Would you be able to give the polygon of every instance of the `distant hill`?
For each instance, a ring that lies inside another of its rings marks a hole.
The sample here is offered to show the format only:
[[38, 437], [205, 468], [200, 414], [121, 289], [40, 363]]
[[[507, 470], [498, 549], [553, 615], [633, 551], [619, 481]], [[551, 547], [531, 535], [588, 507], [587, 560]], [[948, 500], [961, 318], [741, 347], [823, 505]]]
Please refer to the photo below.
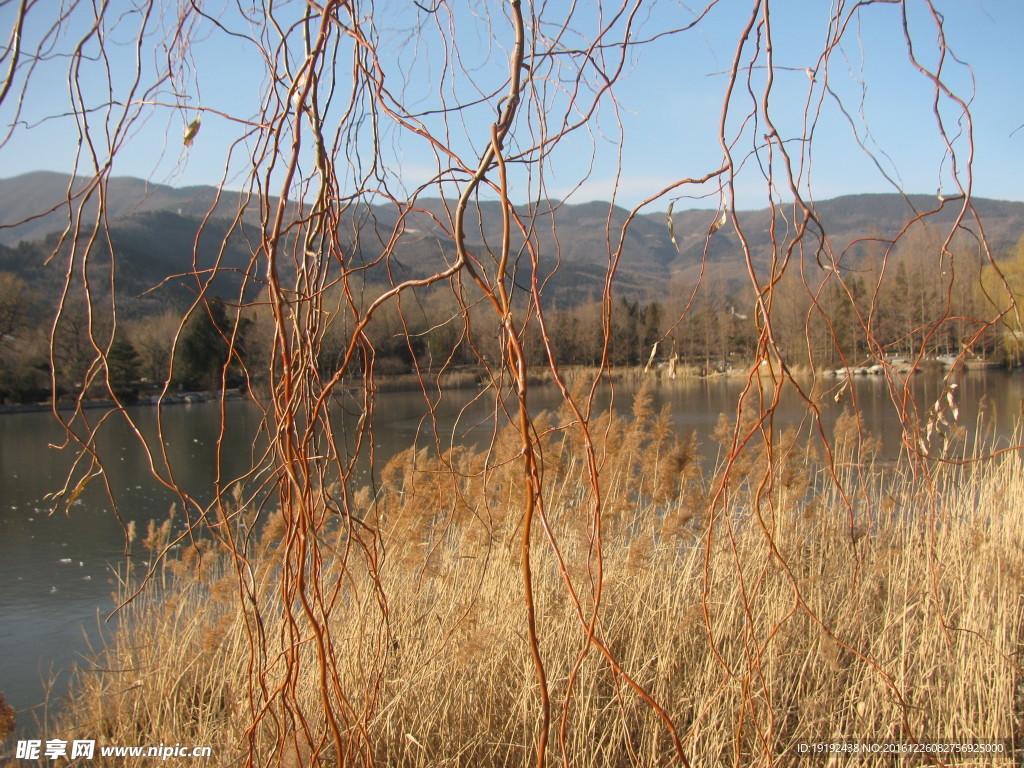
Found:
[[[212, 187], [175, 188], [128, 177], [111, 179], [107, 187], [107, 230], [117, 258], [117, 290], [126, 296], [138, 296], [159, 285], [168, 277], [198, 270], [199, 275], [175, 279], [146, 297], [148, 302], [176, 301], [192, 293], [215, 264], [220, 266], [214, 293], [236, 295], [244, 272], [255, 280], [263, 275], [251, 264], [254, 244], [259, 242], [257, 202], [252, 200], [241, 224], [233, 225], [243, 200], [238, 192], [219, 193]], [[680, 210], [673, 213], [673, 228], [680, 250], [671, 243], [664, 211], [635, 216], [626, 232], [615, 274], [618, 295], [649, 299], [659, 297], [673, 281], [692, 284], [701, 273], [737, 287], [746, 282], [746, 261], [738, 237], [728, 224], [711, 239], [704, 254], [707, 233], [717, 213], [707, 210]], [[563, 204], [552, 201], [533, 213], [531, 237], [545, 291], [563, 306], [599, 297], [629, 212], [600, 202]], [[366, 206], [350, 208], [337, 233], [347, 256], [347, 267], [363, 266], [371, 279], [422, 277], [454, 259], [454, 244], [438, 221], [449, 228], [455, 202], [423, 198], [401, 223], [394, 207]], [[38, 172], [0, 181], [0, 270], [16, 272], [37, 285], [54, 284], [59, 266], [42, 267], [41, 262], [81, 207], [85, 222], [95, 217], [95, 200], [87, 200], [88, 181], [54, 173]], [[821, 237], [823, 226], [842, 268], [853, 268], [885, 246], [856, 240], [894, 237], [915, 215], [940, 210], [928, 219], [930, 230], [943, 238], [957, 217], [963, 201], [941, 201], [925, 195], [863, 194], [816, 202], [817, 221], [808, 222], [799, 257], [825, 262]], [[999, 254], [1012, 246], [1024, 232], [1024, 203], [974, 198], [973, 204], [982, 219], [988, 241]], [[481, 202], [467, 219], [467, 244], [482, 269], [490, 274], [497, 267], [487, 254], [499, 248], [503, 225], [497, 202]], [[772, 257], [771, 216], [767, 209], [737, 214], [755, 267], [766, 275]], [[791, 206], [780, 208], [774, 225], [779, 243], [798, 231]], [[512, 239], [519, 283], [528, 280], [530, 256], [518, 231]], [[105, 245], [96, 247], [94, 268], [101, 274], [110, 257]], [[394, 239], [395, 245], [387, 264], [377, 259], [384, 244]], [[976, 223], [967, 220], [960, 242], [975, 236]], [[70, 208], [67, 202], [69, 188], [75, 197]]]
[[[0, 244], [11, 245], [24, 240], [38, 240], [55, 231], [63, 230], [87, 197], [92, 201], [86, 202], [83, 211], [86, 221], [96, 215], [95, 194], [88, 195], [88, 179], [51, 172], [39, 171], [0, 181]], [[188, 217], [202, 217], [210, 210], [217, 198], [217, 191], [214, 187], [204, 186], [177, 188], [148, 182], [133, 177], [118, 177], [110, 180], [106, 192], [108, 218], [115, 220], [140, 213], [155, 212], [169, 212]], [[228, 218], [232, 205], [237, 210], [239, 194], [235, 192], [224, 194], [217, 213]], [[74, 198], [70, 207], [67, 202], [69, 188]], [[39, 216], [52, 209], [51, 214]]]

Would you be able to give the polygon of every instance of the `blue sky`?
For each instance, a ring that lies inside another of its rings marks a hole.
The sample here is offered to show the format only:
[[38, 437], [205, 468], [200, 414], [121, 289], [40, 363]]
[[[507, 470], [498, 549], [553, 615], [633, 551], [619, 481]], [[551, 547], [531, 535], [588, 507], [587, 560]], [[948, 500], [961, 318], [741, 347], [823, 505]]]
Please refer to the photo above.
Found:
[[[775, 71], [770, 114], [795, 163], [810, 149], [811, 167], [800, 176], [801, 192], [822, 199], [848, 193], [893, 191], [892, 179], [909, 192], [953, 191], [952, 166], [934, 117], [934, 86], [910, 64], [899, 3], [881, 2], [860, 8], [840, 46], [812, 83], [807, 71], [817, 66], [833, 4], [822, 0], [774, 0], [771, 15]], [[629, 55], [613, 102], [605, 97], [589, 129], [568, 137], [551, 156], [541, 187], [537, 177], [513, 172], [514, 200], [545, 193], [579, 202], [612, 198], [630, 207], [679, 179], [707, 174], [723, 162], [718, 133], [726, 76], [743, 26], [756, 4], [751, 0], [720, 0], [695, 29], [660, 39]], [[189, 63], [173, 88], [166, 84], [153, 98], [169, 106], [148, 106], [114, 165], [114, 175], [133, 175], [176, 185], [228, 183], [240, 187], [258, 139], [241, 121], [256, 116], [267, 81], [257, 48], [206, 23], [191, 46]], [[934, 0], [944, 18], [947, 46], [942, 80], [971, 106], [974, 128], [973, 193], [982, 196], [1022, 201], [1024, 170], [1024, 118], [1024, 48], [1017, 39], [1024, 26], [1024, 3], [1019, 0]], [[444, 47], [454, 34], [461, 41], [462, 64], [486, 91], [501, 92], [510, 36], [500, 3], [451, 3], [451, 14], [427, 18], [408, 2], [377, 3], [373, 27], [381, 38], [390, 82], [413, 109], [437, 109], [436, 81], [446, 73]], [[41, 169], [67, 172], [73, 168], [79, 135], [72, 117], [38, 120], [68, 111], [67, 59], [59, 58], [39, 65], [18, 126], [1, 151], [4, 177]], [[764, 207], [770, 194], [785, 199], [786, 189], [770, 190], [758, 163], [765, 164], [764, 125], [741, 124], [752, 103], [742, 81], [731, 105], [726, 134], [736, 139], [733, 159], [744, 162], [735, 182], [735, 204], [741, 208]], [[394, 189], [411, 189], [439, 172], [426, 141], [379, 125], [384, 159], [392, 164]], [[132, 43], [140, 16], [128, 13], [109, 26], [116, 99], [137, 72]], [[639, 7], [633, 40], [689, 22], [704, 6], [698, 3], [657, 2]], [[468, 112], [465, 125], [451, 125], [447, 140], [469, 159], [479, 152], [497, 101], [493, 97]], [[906, 0], [915, 54], [927, 68], [937, 64], [936, 27], [924, 0]], [[719, 205], [717, 186], [683, 187], [653, 204], [658, 210], [677, 197], [677, 208]], [[85, 62], [83, 79], [89, 103], [100, 106], [106, 101], [106, 82], [95, 62]], [[581, 39], [601, 23], [597, 3], [580, 2], [572, 25]], [[749, 43], [741, 59], [754, 65], [749, 80], [758, 99], [765, 84], [764, 61]], [[188, 151], [181, 144], [181, 130], [194, 116], [196, 103], [208, 109], [195, 144]], [[162, 57], [161, 36], [153, 32], [142, 47], [145, 77]], [[550, 79], [538, 84], [553, 121], [566, 102]], [[68, 48], [86, 28], [85, 14], [73, 19], [56, 47]], [[222, 22], [232, 32], [249, 32], [250, 26], [225, 1]], [[951, 133], [957, 129], [958, 107], [943, 97], [937, 106]], [[811, 144], [801, 143], [808, 103], [818, 115]], [[455, 97], [475, 95], [466, 82], [447, 80], [446, 90]], [[0, 108], [0, 121], [6, 127], [13, 119], [14, 96]], [[963, 165], [971, 149], [962, 135], [952, 143]], [[8, 3], [0, 9], [0, 24], [8, 30], [15, 10]], [[517, 128], [525, 138], [539, 123], [525, 115]], [[28, 43], [45, 26], [41, 17], [25, 31]], [[423, 117], [434, 130], [444, 130], [439, 117]], [[222, 15], [220, 3], [204, 6], [210, 15]], [[492, 16], [490, 27], [480, 23], [485, 11]], [[340, 110], [328, 113], [327, 128]], [[858, 136], [875, 159], [857, 145]]]

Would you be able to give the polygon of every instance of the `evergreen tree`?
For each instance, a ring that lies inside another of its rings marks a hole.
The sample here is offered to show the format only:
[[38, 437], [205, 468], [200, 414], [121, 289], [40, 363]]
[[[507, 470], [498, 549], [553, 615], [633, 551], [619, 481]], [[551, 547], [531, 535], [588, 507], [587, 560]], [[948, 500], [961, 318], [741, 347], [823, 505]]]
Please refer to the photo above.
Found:
[[110, 385], [117, 395], [130, 395], [132, 391], [132, 386], [139, 378], [139, 372], [140, 356], [132, 344], [125, 339], [116, 339], [111, 345], [106, 358], [106, 362]]
[[228, 345], [231, 329], [223, 304], [212, 300], [194, 313], [185, 327], [177, 349], [175, 372], [175, 379], [183, 389], [219, 389], [224, 369], [228, 362], [230, 349]]

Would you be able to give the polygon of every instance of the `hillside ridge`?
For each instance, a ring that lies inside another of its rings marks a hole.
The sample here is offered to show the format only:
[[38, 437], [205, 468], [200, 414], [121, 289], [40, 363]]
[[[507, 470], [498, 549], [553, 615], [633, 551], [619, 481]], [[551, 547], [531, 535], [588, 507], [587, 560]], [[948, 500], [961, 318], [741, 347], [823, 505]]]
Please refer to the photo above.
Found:
[[[599, 298], [603, 289], [607, 270], [617, 254], [616, 289], [619, 295], [645, 300], [664, 291], [667, 283], [692, 284], [699, 278], [723, 282], [729, 290], [749, 281], [746, 254], [730, 224], [708, 240], [707, 234], [718, 213], [708, 208], [673, 211], [673, 243], [664, 211], [648, 211], [634, 217], [622, 237], [629, 210], [600, 201], [551, 203], [516, 208], [523, 214], [533, 211], [532, 249], [524, 249], [522, 236], [513, 237], [514, 270], [523, 275], [536, 257], [537, 277], [562, 305]], [[119, 290], [132, 297], [142, 294], [173, 275], [221, 266], [217, 291], [230, 294], [238, 291], [244, 273], [258, 281], [252, 262], [252, 243], [260, 240], [256, 205], [243, 209], [244, 193], [200, 185], [176, 187], [125, 176], [111, 178], [106, 186], [107, 226], [119, 265]], [[815, 202], [816, 220], [809, 223], [797, 251], [808, 263], [839, 263], [841, 269], [855, 269], [864, 258], [876, 258], [913, 218], [928, 212], [927, 223], [943, 240], [963, 211], [963, 200], [939, 201], [934, 194], [856, 193]], [[380, 205], [356, 207], [341, 224], [338, 235], [350, 267], [365, 267], [367, 280], [422, 277], [444, 267], [454, 256], [454, 244], [446, 231], [455, 201], [424, 197], [401, 221], [397, 207]], [[88, 180], [54, 172], [40, 171], [0, 180], [0, 268], [36, 281], [40, 268], [16, 253], [20, 249], [48, 251], [74, 216], [95, 216], [95, 203], [67, 205], [67, 189], [84, 190]], [[983, 198], [971, 199], [995, 256], [1002, 256], [1024, 235], [1024, 203]], [[482, 201], [472, 209], [466, 228], [468, 249], [485, 271], [496, 267], [491, 256], [501, 239], [502, 219], [497, 201]], [[755, 270], [766, 272], [779, 249], [773, 246], [770, 211], [740, 210], [737, 214]], [[794, 205], [779, 206], [774, 228], [777, 243], [798, 233]], [[974, 217], [965, 217], [960, 228], [968, 240], [979, 235]], [[194, 295], [202, 286], [202, 279], [177, 280], [177, 286]], [[377, 259], [386, 243], [395, 242], [386, 266]]]

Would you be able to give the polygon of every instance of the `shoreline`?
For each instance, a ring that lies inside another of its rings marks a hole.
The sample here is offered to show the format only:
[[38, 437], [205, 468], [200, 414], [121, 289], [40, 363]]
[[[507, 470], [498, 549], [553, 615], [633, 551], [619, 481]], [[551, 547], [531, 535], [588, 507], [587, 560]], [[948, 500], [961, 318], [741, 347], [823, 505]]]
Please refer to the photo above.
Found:
[[[725, 369], [704, 371], [696, 365], [680, 365], [670, 377], [665, 365], [647, 369], [643, 366], [624, 366], [601, 369], [594, 366], [569, 365], [559, 368], [563, 379], [570, 387], [581, 378], [591, 381], [600, 373], [607, 383], [639, 383], [645, 379], [661, 385], [684, 381], [739, 378], [750, 374], [753, 362], [734, 364]], [[412, 392], [427, 388], [433, 390], [454, 390], [485, 386], [486, 369], [465, 367], [454, 371], [392, 374], [377, 377], [374, 388], [378, 392]], [[243, 389], [233, 388], [226, 390], [201, 390], [143, 396], [130, 403], [120, 403], [125, 407], [184, 405], [222, 400], [239, 401], [249, 399]], [[16, 404], [0, 404], [0, 415], [52, 411], [73, 412], [79, 409], [116, 409], [120, 405], [112, 399], [61, 400], [55, 405], [51, 402]], [[549, 367], [531, 368], [527, 374], [528, 385], [547, 385], [555, 383]], [[982, 361], [967, 361], [962, 370], [969, 373], [1010, 370], [999, 364]], [[848, 376], [867, 377], [883, 375], [881, 366], [849, 366]], [[928, 359], [914, 371], [938, 374], [950, 370], [940, 361]], [[836, 377], [846, 376], [846, 369], [821, 369], [818, 375]], [[789, 371], [793, 376], [810, 376], [812, 371], [797, 366]], [[357, 391], [362, 387], [342, 384], [335, 388], [338, 393]]]

